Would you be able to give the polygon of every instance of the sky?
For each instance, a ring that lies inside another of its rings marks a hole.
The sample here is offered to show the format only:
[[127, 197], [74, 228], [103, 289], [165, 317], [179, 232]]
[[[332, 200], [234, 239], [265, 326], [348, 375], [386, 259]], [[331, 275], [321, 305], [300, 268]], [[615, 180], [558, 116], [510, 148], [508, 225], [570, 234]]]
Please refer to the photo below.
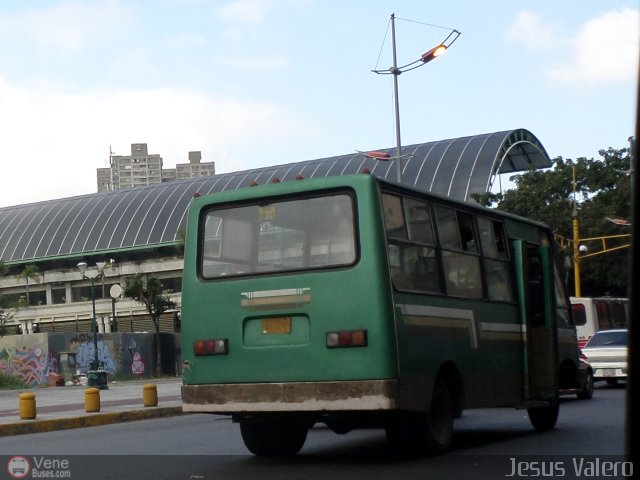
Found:
[[97, 192], [96, 168], [108, 166], [109, 154], [130, 155], [132, 143], [147, 143], [150, 154], [161, 154], [166, 169], [188, 161], [188, 151], [202, 151], [202, 161], [215, 161], [217, 174], [395, 146], [393, 76], [371, 73], [392, 66], [390, 15], [395, 14], [398, 65], [412, 62], [456, 29], [462, 34], [442, 57], [398, 77], [402, 145], [522, 128], [528, 129], [542, 142], [551, 158], [599, 158], [599, 149], [626, 147], [634, 131], [640, 37], [640, 11], [636, 0], [585, 1], [581, 0], [448, 0], [442, 3], [410, 0], [2, 0], [0, 10], [0, 208]]

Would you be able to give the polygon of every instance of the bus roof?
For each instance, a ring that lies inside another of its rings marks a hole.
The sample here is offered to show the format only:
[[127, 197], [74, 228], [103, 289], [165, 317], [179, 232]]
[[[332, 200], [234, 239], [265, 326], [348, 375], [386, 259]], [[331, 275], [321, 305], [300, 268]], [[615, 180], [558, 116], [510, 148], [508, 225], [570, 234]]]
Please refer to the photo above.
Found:
[[474, 203], [453, 199], [443, 195], [379, 178], [375, 176], [366, 174], [355, 174], [321, 178], [292, 180], [261, 185], [257, 185], [251, 188], [221, 192], [196, 198], [193, 201], [209, 203], [226, 203], [238, 201], [245, 201], [253, 198], [272, 197], [284, 196], [297, 193], [318, 190], [352, 186], [377, 184], [387, 189], [427, 196], [437, 202], [485, 214], [491, 216], [498, 216], [522, 224], [527, 224], [548, 231], [549, 227], [545, 224], [529, 219], [495, 209], [487, 208]]

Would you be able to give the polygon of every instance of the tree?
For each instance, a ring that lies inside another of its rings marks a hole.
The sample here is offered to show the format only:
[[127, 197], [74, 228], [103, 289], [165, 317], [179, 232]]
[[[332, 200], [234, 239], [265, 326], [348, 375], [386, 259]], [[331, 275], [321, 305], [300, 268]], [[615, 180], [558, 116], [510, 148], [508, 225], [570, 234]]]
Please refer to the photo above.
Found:
[[184, 254], [185, 245], [186, 239], [186, 229], [183, 227], [179, 227], [177, 230], [176, 234], [177, 240], [175, 247], [177, 252], [179, 256], [183, 256]]
[[33, 280], [37, 283], [39, 280], [39, 271], [38, 267], [34, 264], [30, 264], [25, 266], [25, 268], [20, 272], [19, 276], [25, 279], [26, 283], [26, 306], [30, 305], [29, 296], [29, 279]]
[[[0, 294], [0, 338], [6, 334], [6, 323], [14, 316], [15, 312], [14, 310], [10, 308], [9, 302], [6, 297], [5, 297]], [[0, 277], [4, 276], [8, 270], [6, 266], [2, 260], [0, 260]]]
[[[629, 172], [630, 160], [628, 149], [610, 149], [598, 151], [602, 158], [597, 160], [582, 158], [576, 160], [557, 158], [552, 161], [552, 168], [545, 170], [533, 170], [511, 178], [516, 187], [501, 194], [488, 194], [477, 196], [476, 200], [485, 205], [496, 204], [498, 209], [546, 223], [556, 233], [568, 239], [572, 238], [572, 215], [574, 206], [573, 173], [575, 166], [576, 190], [575, 198], [581, 238], [600, 237], [630, 233], [627, 228], [613, 223], [608, 219], [614, 218], [629, 219], [631, 206], [631, 193]], [[589, 257], [581, 262], [581, 279], [583, 295], [590, 296], [607, 295], [628, 296], [628, 270], [630, 249], [622, 250]], [[585, 245], [593, 251], [598, 250], [598, 246], [594, 243]], [[570, 260], [572, 251], [566, 250]], [[567, 275], [572, 282], [573, 276]]]
[[146, 278], [141, 274], [138, 274], [126, 280], [123, 295], [136, 301], [144, 305], [153, 322], [155, 328], [156, 350], [156, 363], [155, 372], [156, 376], [160, 376], [162, 372], [161, 365], [160, 322], [161, 315], [167, 311], [176, 307], [176, 303], [171, 300], [165, 292], [161, 282], [157, 278], [151, 277]]
[[6, 325], [9, 320], [14, 316], [15, 310], [11, 308], [5, 296], [0, 295], [0, 338], [6, 334], [7, 325]]

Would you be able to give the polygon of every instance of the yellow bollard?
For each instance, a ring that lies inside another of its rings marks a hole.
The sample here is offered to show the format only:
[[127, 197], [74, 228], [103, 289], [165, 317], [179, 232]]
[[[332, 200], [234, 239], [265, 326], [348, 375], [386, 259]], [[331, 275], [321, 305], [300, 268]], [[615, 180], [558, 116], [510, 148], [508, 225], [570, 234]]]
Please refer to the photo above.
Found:
[[85, 394], [84, 398], [85, 402], [85, 410], [87, 413], [98, 412], [100, 411], [100, 390], [94, 387], [85, 389]]
[[143, 387], [143, 403], [144, 407], [152, 407], [158, 405], [157, 386], [154, 384], [145, 384]]
[[35, 394], [31, 393], [23, 393], [19, 395], [19, 406], [20, 418], [24, 420], [27, 419], [36, 419], [36, 403]]

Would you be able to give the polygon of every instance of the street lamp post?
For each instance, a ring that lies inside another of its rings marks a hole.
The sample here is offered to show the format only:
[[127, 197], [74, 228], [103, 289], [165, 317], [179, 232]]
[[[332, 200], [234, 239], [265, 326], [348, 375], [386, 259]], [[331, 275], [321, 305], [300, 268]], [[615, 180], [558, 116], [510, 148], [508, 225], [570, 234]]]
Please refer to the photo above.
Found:
[[104, 270], [105, 262], [96, 262], [97, 274], [92, 276], [87, 275], [87, 262], [79, 262], [77, 267], [81, 274], [83, 279], [89, 279], [91, 283], [92, 317], [94, 352], [94, 360], [90, 364], [90, 371], [88, 376], [89, 386], [96, 386], [99, 388], [107, 388], [106, 372], [100, 371], [100, 363], [98, 353], [98, 326], [96, 314], [95, 289], [95, 279], [104, 278]]
[[394, 90], [394, 101], [395, 123], [396, 145], [396, 164], [397, 180], [400, 184], [402, 180], [401, 149], [401, 132], [400, 125], [399, 102], [399, 96], [398, 77], [402, 72], [397, 66], [396, 40], [395, 27], [395, 15], [393, 12], [391, 15], [392, 39], [392, 66], [389, 70], [393, 76]]
[[409, 71], [419, 67], [433, 60], [444, 53], [455, 41], [460, 36], [461, 32], [457, 30], [439, 26], [450, 31], [449, 35], [442, 42], [421, 55], [419, 59], [399, 67], [397, 65], [395, 22], [395, 15], [393, 12], [390, 18], [392, 42], [392, 66], [385, 70], [371, 70], [377, 74], [389, 74], [393, 75], [394, 83], [394, 103], [395, 123], [396, 145], [396, 156], [395, 156], [397, 176], [397, 182], [402, 183], [402, 166], [401, 143], [400, 126], [398, 77], [401, 73]]
[[122, 289], [120, 285], [115, 284], [110, 287], [110, 294], [112, 301], [112, 310], [111, 331], [113, 332], [117, 331], [117, 322], [116, 309], [115, 307], [116, 303], [116, 299], [120, 297], [122, 293]]

